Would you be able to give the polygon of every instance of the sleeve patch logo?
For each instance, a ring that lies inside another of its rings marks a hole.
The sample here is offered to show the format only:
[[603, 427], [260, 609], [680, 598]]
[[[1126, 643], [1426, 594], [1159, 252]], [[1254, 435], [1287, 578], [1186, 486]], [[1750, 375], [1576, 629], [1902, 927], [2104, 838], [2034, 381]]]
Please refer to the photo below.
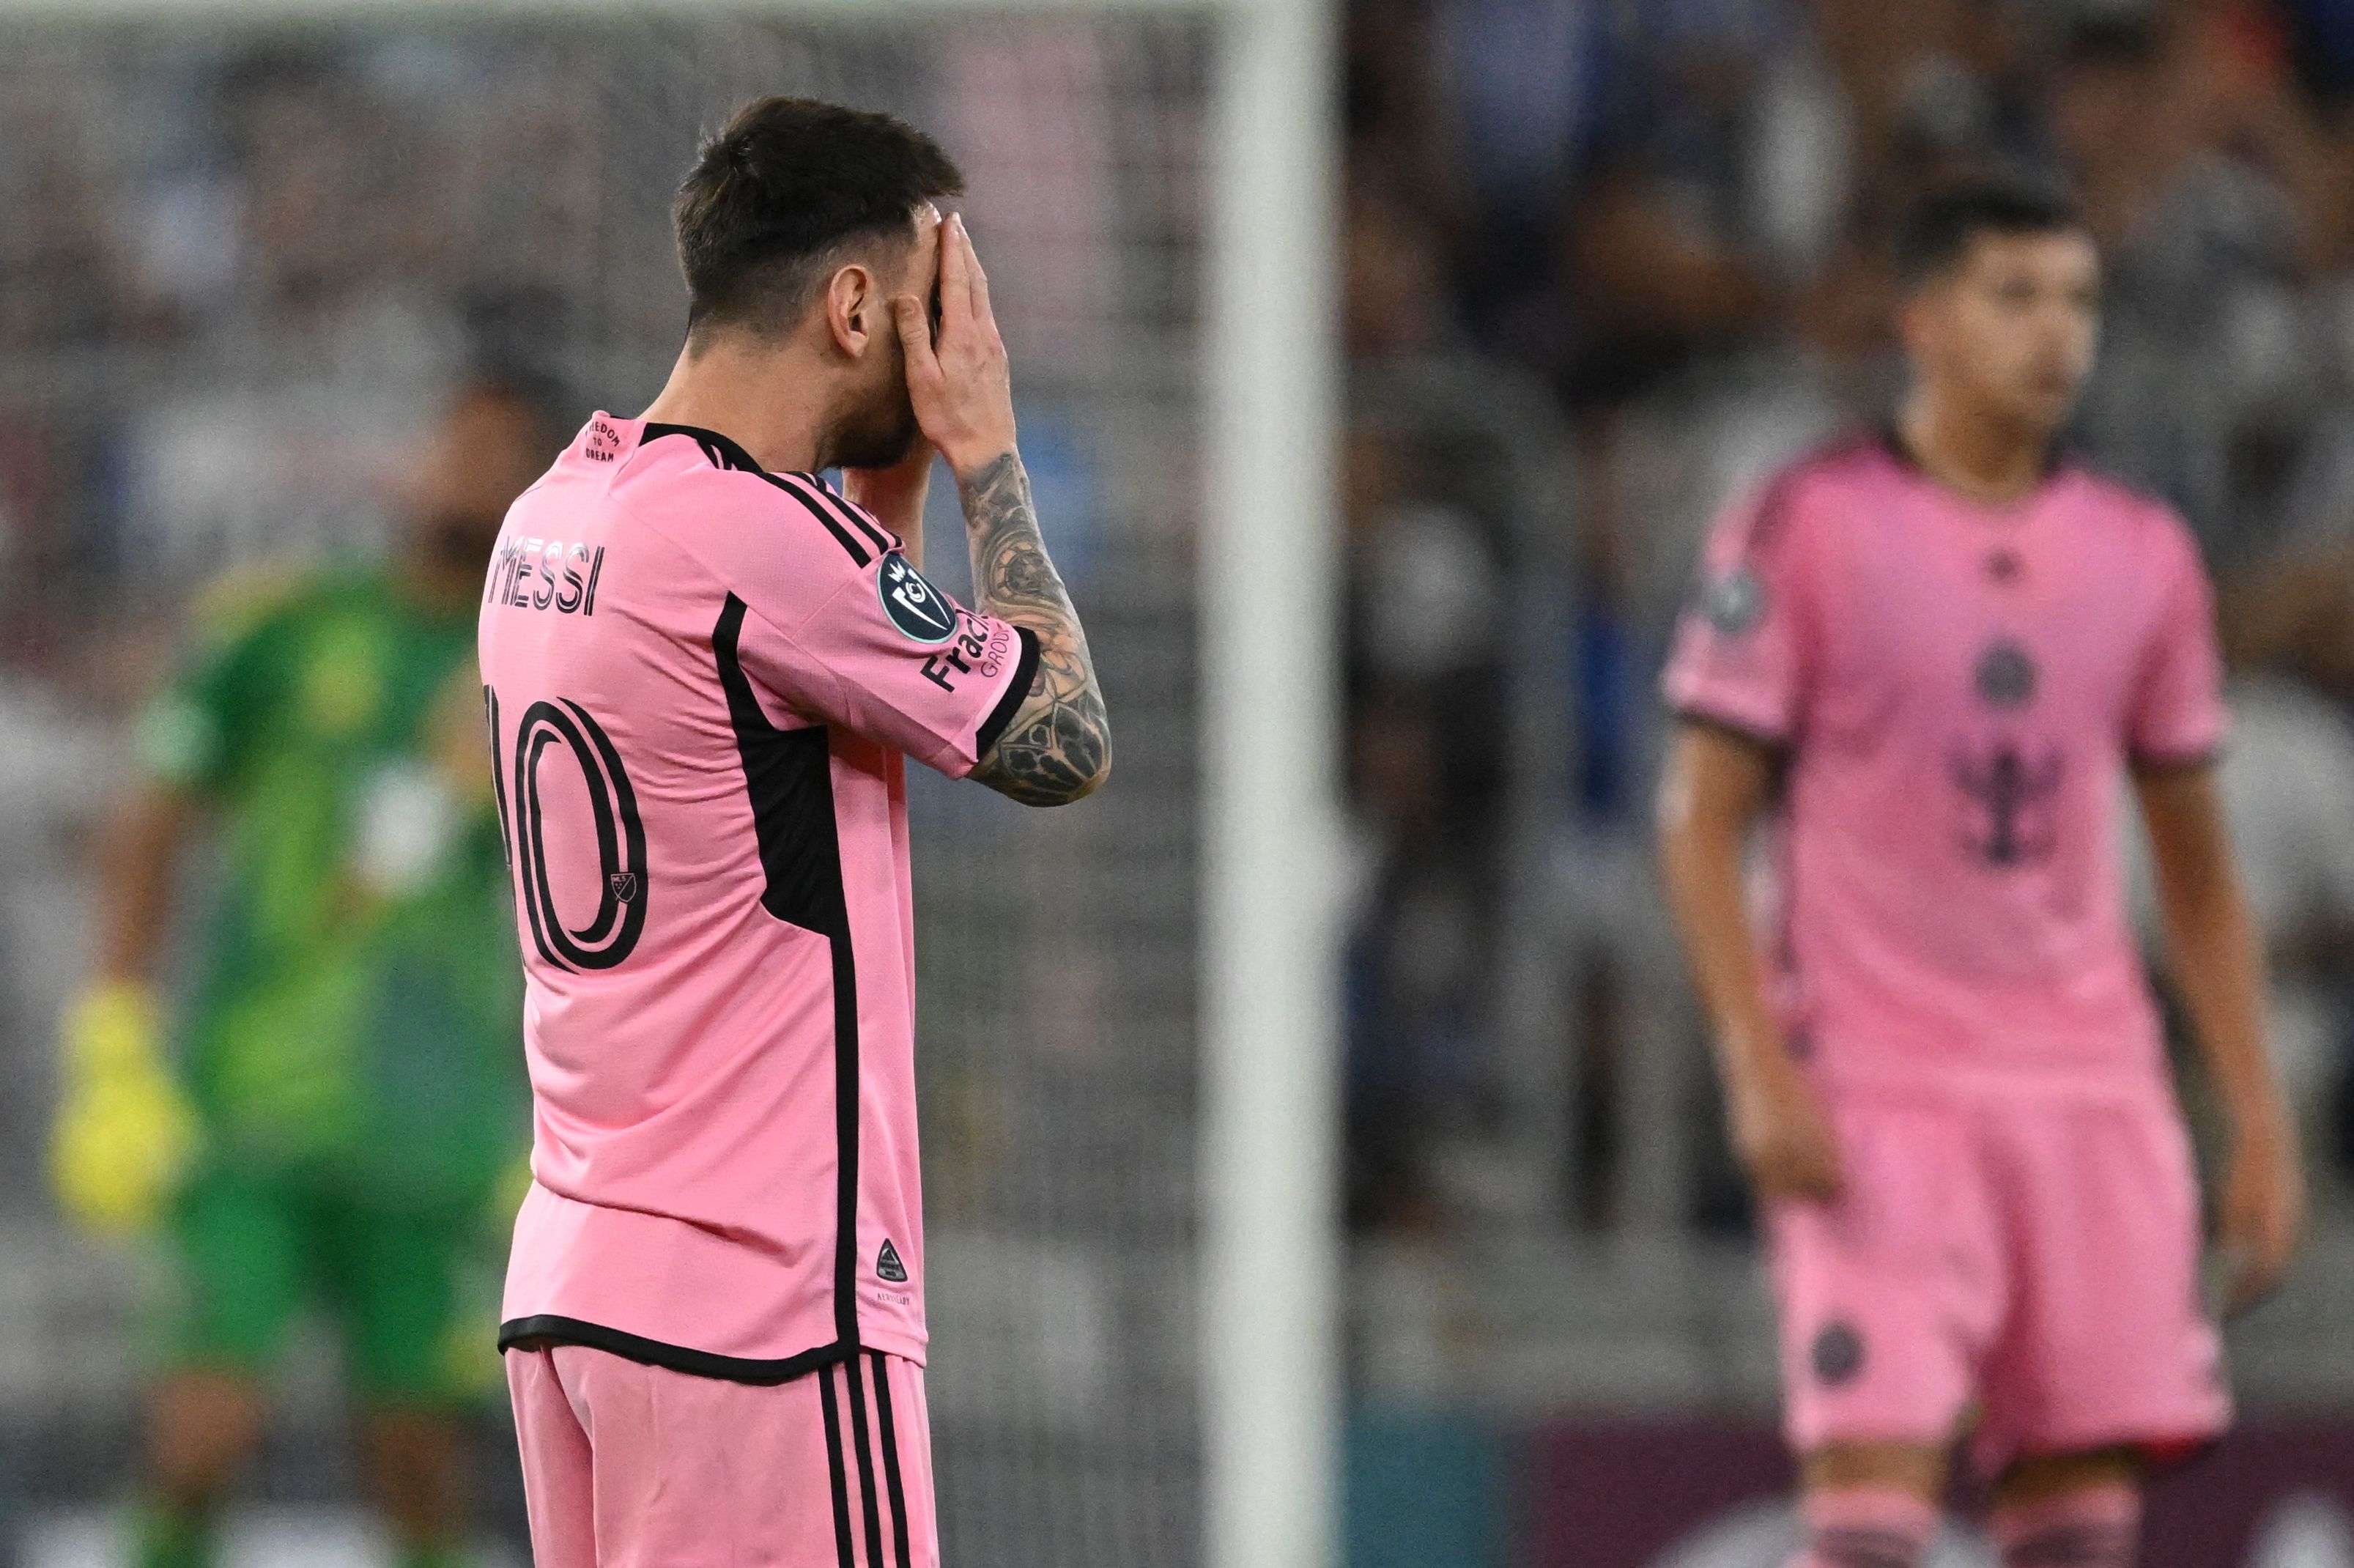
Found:
[[917, 643], [932, 645], [948, 641], [958, 630], [958, 617], [954, 606], [896, 550], [884, 556], [877, 580], [881, 604], [893, 624], [905, 635]]
[[1754, 571], [1745, 564], [1712, 581], [1702, 592], [1700, 608], [1704, 620], [1721, 637], [1742, 638], [1756, 629], [1765, 618], [1767, 601], [1764, 587]]

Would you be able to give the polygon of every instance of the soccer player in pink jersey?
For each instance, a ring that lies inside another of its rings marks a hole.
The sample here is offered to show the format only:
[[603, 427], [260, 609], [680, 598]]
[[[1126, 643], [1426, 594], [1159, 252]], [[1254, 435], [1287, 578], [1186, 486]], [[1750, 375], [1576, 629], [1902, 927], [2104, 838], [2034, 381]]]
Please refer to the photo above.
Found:
[[[1807, 1537], [1797, 1568], [1910, 1568], [1925, 1553], [1957, 1438], [1996, 1482], [1993, 1529], [2008, 1564], [2122, 1568], [2136, 1552], [2143, 1467], [2220, 1433], [2230, 1414], [2215, 1329], [2201, 1308], [2199, 1192], [2152, 1002], [2121, 905], [2116, 803], [2131, 793], [2156, 853], [2172, 975], [2229, 1118], [2232, 1145], [2218, 1207], [2232, 1306], [2267, 1292], [2292, 1259], [2303, 1206], [2295, 1141], [2265, 1057], [2260, 958], [2224, 833], [2211, 760], [2224, 733], [2208, 588], [2191, 536], [2165, 507], [2054, 453], [2097, 343], [2101, 269], [2092, 239], [2064, 201], [1992, 183], [1933, 196], [1906, 222], [1898, 247], [1911, 390], [1893, 431], [1808, 455], [1729, 511], [1706, 552], [1700, 599], [1681, 630], [1664, 683], [1681, 717], [1659, 800], [1663, 868], [1715, 1036], [1734, 1141], [1764, 1208], [1781, 1320], [1787, 1436], [1801, 1459]], [[1766, 933], [1754, 926], [1743, 873], [1749, 830], [1770, 814], [1773, 912]]]
[[[747, 1562], [796, 1568], [916, 1568], [938, 1562], [922, 1370], [926, 1336], [913, 1041], [913, 942], [904, 757], [1039, 806], [1078, 800], [1108, 771], [1108, 723], [1079, 620], [1044, 548], [1016, 440], [1005, 354], [964, 224], [934, 208], [961, 180], [938, 145], [890, 117], [776, 98], [748, 105], [704, 147], [676, 201], [676, 231], [691, 301], [686, 343], [667, 386], [641, 418], [598, 413], [508, 515], [483, 593], [479, 636], [485, 703], [526, 975], [525, 1036], [536, 1111], [532, 1185], [516, 1224], [502, 1327], [538, 1568], [659, 1568]], [[919, 571], [922, 502], [935, 450], [959, 482], [980, 609], [949, 600]]]

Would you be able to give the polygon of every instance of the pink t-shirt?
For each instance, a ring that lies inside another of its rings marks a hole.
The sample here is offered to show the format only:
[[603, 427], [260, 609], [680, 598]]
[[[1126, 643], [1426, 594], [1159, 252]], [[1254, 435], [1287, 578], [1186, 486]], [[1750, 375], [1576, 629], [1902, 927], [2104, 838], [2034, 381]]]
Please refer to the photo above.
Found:
[[811, 474], [769, 474], [723, 435], [599, 415], [507, 514], [479, 616], [481, 664], [526, 979], [525, 1038], [535, 1106], [535, 1181], [515, 1225], [501, 1344], [540, 1339], [584, 1343], [680, 1370], [754, 1381], [781, 1380], [864, 1346], [922, 1361], [926, 1343], [913, 1040], [913, 937], [903, 752], [953, 777], [969, 772], [1018, 705], [1037, 660], [1032, 634], [956, 607], [907, 563], [894, 536]]
[[2007, 510], [1976, 505], [1925, 476], [1890, 439], [1849, 440], [1796, 463], [1724, 516], [1705, 553], [1700, 598], [1681, 625], [1664, 685], [1676, 710], [1763, 740], [1787, 755], [1776, 843], [1770, 959], [1793, 1048], [1831, 1079], [2146, 1086], [2162, 1071], [2158, 1020], [2124, 908], [2118, 848], [2126, 768], [2195, 763], [2213, 753], [2225, 729], [2209, 588], [2193, 540], [2166, 509], [2078, 466], [2059, 467], [2033, 495]]

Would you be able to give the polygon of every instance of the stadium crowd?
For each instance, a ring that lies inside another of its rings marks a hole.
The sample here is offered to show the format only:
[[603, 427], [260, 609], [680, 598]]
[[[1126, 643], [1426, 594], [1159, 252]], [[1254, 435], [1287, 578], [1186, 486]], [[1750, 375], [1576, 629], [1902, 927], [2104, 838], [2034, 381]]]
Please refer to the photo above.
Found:
[[[1350, 1204], [1361, 1230], [1416, 1232], [1476, 1226], [1492, 1205], [1467, 1155], [1522, 1116], [1501, 1047], [1500, 886], [1532, 851], [1500, 827], [1511, 769], [1494, 694], [1514, 681], [1513, 586], [1537, 554], [1570, 561], [1575, 616], [1558, 674], [1578, 747], [1552, 827], [1599, 900], [1647, 878], [1649, 786], [1663, 715], [1650, 690], [1708, 519], [1727, 498], [1816, 440], [1888, 414], [1896, 388], [1887, 228], [1911, 192], [1966, 172], [2000, 171], [2066, 184], [2079, 197], [2106, 253], [2105, 343], [2072, 445], [2187, 516], [2219, 581], [2236, 723], [2224, 784], [2275, 970], [2275, 1050], [2300, 1107], [2325, 1195], [2354, 1168], [2354, 6], [2338, 0], [1353, 0], [1347, 28], [1346, 336], [1353, 364], [1459, 359], [1541, 390], [1577, 455], [1576, 497], [1534, 538], [1436, 462], [1411, 463], [1363, 420], [1348, 447], [1350, 779], [1363, 865], [1352, 949]], [[1663, 931], [1615, 917], [1588, 921], [1553, 1033], [1589, 1086], [1578, 1116], [1603, 1129], [1649, 995], [1626, 976], [1657, 965]], [[1691, 1184], [1688, 1218], [1739, 1225], [1746, 1215], [1722, 1163]], [[1611, 1223], [1608, 1181], [1556, 1202], [1564, 1223]], [[1699, 1075], [1679, 1115], [1711, 1117]]]

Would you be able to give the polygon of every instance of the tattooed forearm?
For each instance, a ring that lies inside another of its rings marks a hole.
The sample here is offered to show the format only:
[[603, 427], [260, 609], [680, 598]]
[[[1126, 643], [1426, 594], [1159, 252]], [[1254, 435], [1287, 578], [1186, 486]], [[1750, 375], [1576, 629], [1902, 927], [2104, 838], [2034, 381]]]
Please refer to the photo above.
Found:
[[1110, 769], [1110, 738], [1108, 718], [1081, 624], [1043, 544], [1025, 471], [1017, 453], [1009, 450], [961, 485], [977, 596], [985, 610], [1037, 636], [1040, 660], [1029, 693], [989, 755], [983, 758], [971, 777], [1027, 805], [1052, 806], [1080, 799], [1098, 786]]

